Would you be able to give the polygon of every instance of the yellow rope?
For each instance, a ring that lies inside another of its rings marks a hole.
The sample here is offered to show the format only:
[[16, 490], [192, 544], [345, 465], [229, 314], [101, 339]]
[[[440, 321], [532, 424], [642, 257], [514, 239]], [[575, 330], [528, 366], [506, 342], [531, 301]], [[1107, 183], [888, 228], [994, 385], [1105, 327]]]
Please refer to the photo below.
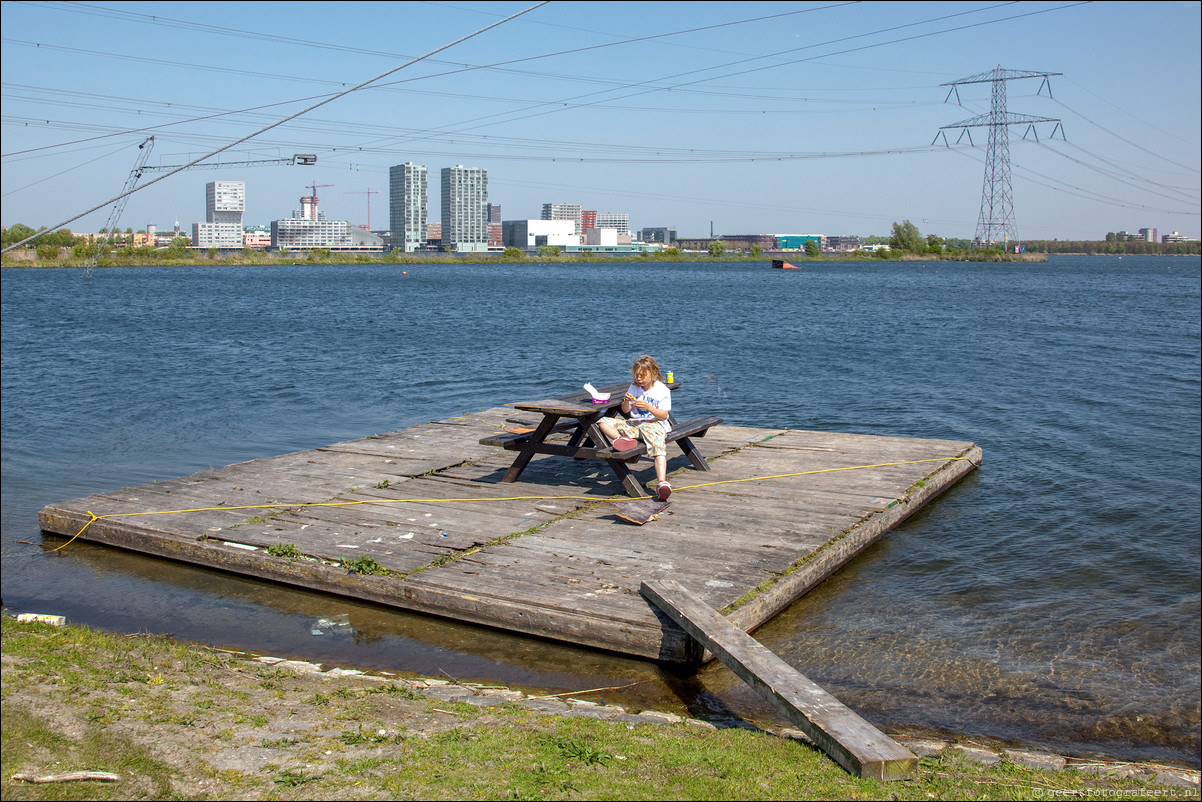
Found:
[[[367, 499], [338, 502], [269, 503], [256, 505], [224, 506], [158, 511], [128, 512], [97, 515], [88, 509], [89, 519], [80, 530], [65, 543], [51, 551], [61, 550], [78, 538], [93, 522], [107, 518], [155, 515], [182, 514], [206, 511], [221, 511], [250, 509], [295, 508], [347, 506], [362, 504], [435, 503], [451, 501], [460, 502], [497, 502], [527, 500], [567, 500], [598, 501], [596, 497], [566, 495], [549, 496], [545, 495], [517, 496], [470, 498], [418, 498], [396, 499]], [[822, 469], [774, 475], [722, 480], [674, 488], [674, 492], [727, 484], [795, 477], [830, 472], [897, 466], [930, 462], [944, 462], [969, 459], [963, 456], [957, 456]]]
[[795, 477], [830, 472], [896, 466], [932, 462], [937, 462], [963, 460], [971, 461], [968, 457], [957, 456], [955, 457], [945, 457], [855, 466], [848, 466], [766, 476], [761, 476], [738, 479], [721, 480], [707, 483], [696, 484], [673, 489], [674, 492], [725, 484]]

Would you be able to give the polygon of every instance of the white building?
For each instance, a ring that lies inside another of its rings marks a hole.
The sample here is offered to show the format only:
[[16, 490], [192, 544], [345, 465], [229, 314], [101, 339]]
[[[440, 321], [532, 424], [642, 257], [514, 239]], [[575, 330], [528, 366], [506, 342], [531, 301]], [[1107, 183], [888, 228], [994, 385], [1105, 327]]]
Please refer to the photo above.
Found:
[[390, 226], [393, 246], [407, 252], [412, 252], [425, 247], [427, 239], [428, 204], [428, 179], [426, 166], [409, 163], [390, 167]]
[[487, 171], [483, 168], [457, 166], [441, 170], [441, 193], [442, 247], [453, 252], [484, 252], [488, 250], [488, 210]]
[[[585, 232], [583, 244], [589, 246], [617, 246], [619, 243], [619, 233], [617, 229], [611, 228], [603, 228], [600, 227], [589, 229]], [[626, 242], [621, 244], [631, 244], [630, 238], [626, 237]]]
[[583, 211], [580, 204], [555, 203], [545, 203], [542, 207], [540, 219], [544, 221], [572, 220], [574, 224], [574, 233], [578, 235], [582, 234], [582, 219]]
[[[616, 229], [620, 235], [630, 236], [629, 217], [628, 213], [618, 213], [596, 212], [596, 218], [595, 227], [601, 229]], [[626, 243], [630, 243], [629, 238]]]
[[245, 183], [232, 181], [214, 181], [206, 184], [206, 222], [193, 224], [192, 246], [196, 248], [243, 248], [243, 231], [242, 220], [245, 209]]
[[383, 250], [383, 241], [379, 236], [355, 225], [349, 221], [314, 220], [297, 217], [271, 221], [271, 246], [272, 250], [306, 251], [318, 248], [336, 251], [350, 251], [373, 252]]
[[505, 247], [515, 247], [531, 251], [541, 246], [575, 247], [580, 245], [580, 238], [575, 232], [574, 222], [569, 219], [562, 220], [524, 220], [502, 221], [502, 242]]
[[192, 248], [243, 248], [243, 232], [240, 224], [222, 223], [205, 223], [193, 223], [191, 240]]

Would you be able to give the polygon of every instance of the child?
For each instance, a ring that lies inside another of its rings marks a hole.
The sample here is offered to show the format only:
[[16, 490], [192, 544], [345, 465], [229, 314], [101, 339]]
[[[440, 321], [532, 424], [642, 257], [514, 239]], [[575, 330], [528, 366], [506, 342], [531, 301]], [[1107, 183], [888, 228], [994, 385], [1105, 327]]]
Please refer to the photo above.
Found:
[[671, 393], [663, 382], [658, 364], [651, 356], [643, 355], [635, 361], [631, 371], [633, 380], [621, 405], [622, 414], [630, 416], [628, 420], [616, 416], [602, 418], [598, 423], [603, 433], [612, 440], [616, 449], [623, 450], [633, 447], [640, 436], [647, 445], [647, 453], [653, 458], [657, 479], [657, 498], [665, 502], [673, 491], [666, 477], [666, 456], [665, 437], [670, 429]]

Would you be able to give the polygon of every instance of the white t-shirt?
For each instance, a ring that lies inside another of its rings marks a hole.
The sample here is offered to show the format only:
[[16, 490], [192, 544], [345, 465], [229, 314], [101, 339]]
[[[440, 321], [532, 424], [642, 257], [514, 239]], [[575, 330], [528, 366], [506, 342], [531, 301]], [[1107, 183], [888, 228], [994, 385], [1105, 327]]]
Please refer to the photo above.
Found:
[[[629, 393], [634, 396], [635, 400], [644, 399], [657, 409], [671, 412], [671, 391], [661, 381], [657, 381], [646, 391], [633, 382], [628, 389]], [[630, 412], [630, 419], [637, 422], [653, 421], [657, 420], [650, 411], [640, 409], [632, 405]], [[670, 430], [670, 422], [666, 418], [659, 422], [663, 423], [665, 434]]]

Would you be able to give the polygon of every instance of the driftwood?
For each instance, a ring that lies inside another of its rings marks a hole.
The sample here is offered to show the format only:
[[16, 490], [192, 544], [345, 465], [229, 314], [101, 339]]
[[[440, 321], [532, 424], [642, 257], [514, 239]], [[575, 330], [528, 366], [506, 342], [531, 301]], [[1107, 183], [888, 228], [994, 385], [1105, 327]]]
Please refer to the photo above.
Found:
[[92, 771], [76, 771], [61, 774], [43, 775], [38, 775], [23, 773], [14, 774], [11, 780], [33, 783], [49, 783], [83, 781], [93, 781], [114, 782], [120, 780], [120, 775], [115, 773]]
[[617, 517], [635, 524], [642, 525], [656, 518], [658, 514], [669, 506], [669, 502], [651, 501], [610, 502], [606, 502], [608, 506], [614, 509]]

